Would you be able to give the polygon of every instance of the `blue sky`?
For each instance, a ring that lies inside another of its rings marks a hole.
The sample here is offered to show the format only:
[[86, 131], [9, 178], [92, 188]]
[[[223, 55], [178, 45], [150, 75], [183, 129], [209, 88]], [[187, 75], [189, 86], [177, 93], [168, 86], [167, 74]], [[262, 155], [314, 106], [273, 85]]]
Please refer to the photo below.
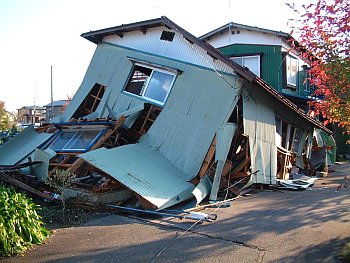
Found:
[[[50, 102], [50, 66], [53, 65], [53, 78], [54, 100], [64, 99], [74, 94], [79, 87], [89, 63], [95, 49], [94, 44], [80, 37], [80, 33], [159, 17], [164, 15], [194, 35], [199, 36], [231, 21], [233, 22], [288, 32], [290, 31], [287, 23], [289, 18], [294, 17], [292, 12], [284, 3], [288, 0], [270, 0], [266, 1], [256, 0], [219, 0], [215, 1], [199, 0], [179, 0], [175, 1], [157, 0], [131, 0], [125, 1], [109, 0], [0, 0], [0, 59], [1, 93], [0, 100], [5, 101], [7, 110], [12, 111], [26, 105], [37, 105], [42, 106]], [[301, 3], [301, 0], [292, 1]]]

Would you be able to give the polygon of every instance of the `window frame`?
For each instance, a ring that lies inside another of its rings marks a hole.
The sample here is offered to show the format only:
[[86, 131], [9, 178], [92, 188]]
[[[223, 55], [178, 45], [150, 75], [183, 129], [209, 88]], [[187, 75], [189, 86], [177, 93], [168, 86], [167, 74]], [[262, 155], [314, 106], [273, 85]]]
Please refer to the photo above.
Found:
[[[299, 63], [298, 58], [295, 57], [287, 53], [285, 61], [286, 60], [285, 74], [287, 87], [289, 86], [290, 87], [296, 88], [298, 85], [298, 81]], [[295, 65], [296, 70], [295, 73], [295, 83], [289, 81], [290, 77], [292, 77], [292, 74], [290, 73], [294, 72], [292, 70], [293, 66], [292, 61], [295, 61], [296, 64]], [[288, 66], [290, 66], [290, 70], [288, 70]]]
[[[107, 130], [109, 128], [105, 128], [101, 129], [61, 129], [57, 134], [52, 140], [46, 148], [49, 148], [53, 150], [58, 153], [74, 153], [81, 152], [83, 153], [89, 151], [92, 146], [100, 139]], [[90, 142], [85, 148], [75, 148], [67, 149], [65, 148], [66, 146], [71, 144], [73, 140], [78, 140], [80, 137], [79, 133], [83, 132], [87, 132], [88, 131], [98, 131], [97, 135]], [[70, 138], [64, 145], [62, 148], [51, 148], [51, 147], [56, 141], [60, 139], [61, 135], [65, 133], [74, 133]]]
[[[231, 60], [240, 65], [244, 67], [250, 68], [248, 67], [244, 64], [244, 59], [249, 58], [256, 58], [254, 57], [258, 58], [258, 74], [257, 74], [250, 69], [249, 70], [251, 71], [259, 77], [261, 77], [261, 55], [247, 55], [243, 56], [235, 56], [230, 58]], [[242, 59], [242, 64], [239, 63], [234, 60], [237, 59]]]
[[[123, 92], [129, 95], [134, 96], [135, 96], [151, 103], [160, 106], [164, 106], [174, 85], [174, 83], [176, 79], [178, 74], [173, 71], [174, 70], [169, 69], [169, 70], [148, 65], [142, 64], [144, 63], [135, 62], [132, 68], [132, 70], [123, 90]], [[164, 101], [159, 101], [152, 98], [148, 97], [145, 95], [148, 90], [150, 87], [150, 83], [155, 72], [157, 72], [169, 75], [173, 77], [168, 90], [163, 100]], [[152, 70], [151, 73], [144, 82], [140, 92], [140, 94], [133, 93], [127, 90], [127, 89], [133, 78], [135, 71], [136, 66], [146, 68]]]
[[305, 75], [304, 90], [306, 92], [311, 92], [311, 77], [312, 79], [311, 75], [310, 70], [306, 69], [305, 70]]

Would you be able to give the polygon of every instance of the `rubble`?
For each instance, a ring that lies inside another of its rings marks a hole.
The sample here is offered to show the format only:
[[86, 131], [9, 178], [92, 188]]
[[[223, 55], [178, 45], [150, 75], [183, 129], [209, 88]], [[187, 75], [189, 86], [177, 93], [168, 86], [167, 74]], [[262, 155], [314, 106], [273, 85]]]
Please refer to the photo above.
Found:
[[[239, 196], [253, 187], [261, 187], [287, 183], [297, 166], [306, 176], [320, 168], [320, 163], [333, 162], [330, 158], [320, 161], [315, 153], [316, 148], [328, 153], [335, 147], [328, 143], [331, 132], [282, 96], [278, 94], [260, 78], [228, 59], [210, 45], [198, 39], [166, 18], [156, 19], [83, 34], [83, 37], [97, 44], [97, 49], [82, 84], [63, 115], [49, 125], [36, 129], [29, 127], [10, 141], [0, 147], [0, 167], [13, 166], [22, 170], [29, 157], [36, 163], [28, 174], [35, 176], [27, 186], [21, 185], [10, 175], [0, 175], [0, 179], [33, 193], [30, 185], [35, 185], [35, 181], [45, 183], [56, 174], [64, 173], [72, 176], [67, 184], [62, 186], [63, 196], [82, 199], [88, 202], [113, 203], [125, 200], [134, 195], [145, 209], [163, 210], [189, 199], [195, 199], [198, 206], [203, 200], [217, 202]], [[147, 32], [170, 32], [174, 38], [163, 39]], [[155, 55], [152, 44], [146, 45], [145, 41], [151, 43], [161, 42], [164, 47]], [[140, 34], [140, 25], [146, 32]], [[184, 52], [176, 52], [177, 48], [182, 48]], [[50, 194], [41, 197], [48, 199]]]

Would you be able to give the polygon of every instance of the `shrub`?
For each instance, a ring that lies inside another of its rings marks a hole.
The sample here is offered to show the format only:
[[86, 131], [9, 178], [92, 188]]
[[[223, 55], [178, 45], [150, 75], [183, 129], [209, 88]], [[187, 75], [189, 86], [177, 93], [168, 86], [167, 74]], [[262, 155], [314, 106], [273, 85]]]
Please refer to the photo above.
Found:
[[345, 262], [350, 262], [350, 242], [348, 243], [347, 243], [343, 249], [342, 254], [341, 252], [341, 256]]
[[36, 205], [32, 200], [21, 193], [17, 193], [13, 188], [7, 187], [0, 185], [0, 254], [3, 256], [8, 256], [21, 253], [27, 250], [33, 244], [39, 244], [45, 241], [50, 234], [50, 232], [43, 227], [43, 223], [40, 216], [37, 213], [41, 206]]

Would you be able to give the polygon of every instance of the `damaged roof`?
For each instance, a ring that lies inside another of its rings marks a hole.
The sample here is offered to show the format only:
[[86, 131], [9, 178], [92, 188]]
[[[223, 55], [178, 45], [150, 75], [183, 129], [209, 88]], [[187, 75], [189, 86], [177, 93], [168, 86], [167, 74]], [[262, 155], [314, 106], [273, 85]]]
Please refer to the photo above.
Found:
[[[283, 96], [281, 95], [270, 86], [261, 78], [257, 76], [247, 68], [239, 65], [227, 57], [218, 50], [204, 40], [196, 37], [176, 24], [165, 16], [162, 17], [154, 19], [128, 24], [88, 32], [81, 34], [82, 37], [96, 44], [98, 44], [103, 41], [104, 37], [111, 35], [118, 35], [121, 39], [125, 33], [132, 31], [139, 30], [146, 34], [148, 28], [164, 26], [177, 32], [183, 36], [188, 41], [192, 44], [195, 44], [205, 50], [213, 59], [217, 59], [224, 63], [233, 69], [235, 73], [236, 73], [247, 80], [256, 84], [262, 88], [273, 97], [312, 124], [330, 134], [333, 133], [320, 122], [305, 113], [304, 110], [298, 107], [292, 102]], [[285, 33], [255, 27], [244, 26], [246, 27], [247, 28], [278, 34], [286, 38], [291, 37], [290, 35]], [[238, 27], [243, 25], [232, 23], [230, 24]], [[219, 29], [223, 30], [225, 26]], [[201, 37], [207, 36], [205, 35]]]

